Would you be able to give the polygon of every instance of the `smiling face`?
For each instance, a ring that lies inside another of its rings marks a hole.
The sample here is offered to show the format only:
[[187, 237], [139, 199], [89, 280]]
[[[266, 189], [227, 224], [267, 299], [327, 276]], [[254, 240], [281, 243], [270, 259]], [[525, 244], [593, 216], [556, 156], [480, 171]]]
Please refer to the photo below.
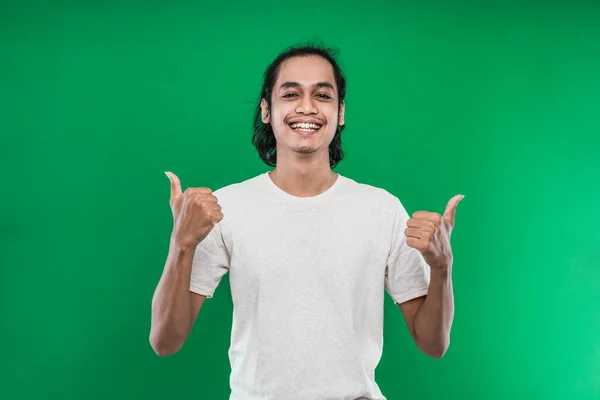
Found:
[[338, 108], [339, 100], [332, 65], [325, 59], [318, 56], [302, 56], [289, 59], [282, 64], [272, 92], [271, 108], [268, 113], [265, 99], [261, 100], [262, 122], [271, 124], [277, 142], [277, 157], [285, 157], [290, 153], [310, 153], [323, 152], [329, 157], [329, 146], [337, 130], [338, 125], [344, 125], [344, 103]]

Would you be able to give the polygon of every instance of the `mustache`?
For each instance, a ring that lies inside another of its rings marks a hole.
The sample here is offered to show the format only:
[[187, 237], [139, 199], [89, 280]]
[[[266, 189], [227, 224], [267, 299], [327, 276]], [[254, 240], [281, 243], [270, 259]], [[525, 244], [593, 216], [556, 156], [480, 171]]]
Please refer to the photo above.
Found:
[[287, 124], [289, 124], [291, 120], [298, 119], [308, 119], [318, 121], [319, 124], [324, 125], [325, 125], [327, 121], [325, 119], [317, 117], [307, 117], [303, 118], [289, 117], [290, 118], [285, 118], [284, 121]]

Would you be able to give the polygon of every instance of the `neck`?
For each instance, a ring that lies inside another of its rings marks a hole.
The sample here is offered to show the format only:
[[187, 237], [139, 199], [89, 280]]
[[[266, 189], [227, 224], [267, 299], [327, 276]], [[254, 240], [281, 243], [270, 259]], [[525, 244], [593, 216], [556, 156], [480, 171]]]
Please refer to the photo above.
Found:
[[277, 160], [277, 165], [275, 169], [269, 173], [270, 178], [279, 188], [291, 195], [298, 197], [310, 197], [318, 195], [326, 191], [334, 184], [339, 175], [333, 171], [329, 164], [328, 157], [326, 161], [303, 162], [288, 160]]

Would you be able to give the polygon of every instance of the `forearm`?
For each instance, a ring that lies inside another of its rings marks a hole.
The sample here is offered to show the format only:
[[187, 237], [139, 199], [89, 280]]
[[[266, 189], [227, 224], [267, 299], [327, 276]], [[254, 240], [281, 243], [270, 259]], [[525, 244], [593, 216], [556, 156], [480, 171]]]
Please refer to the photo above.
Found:
[[152, 300], [152, 316], [150, 340], [153, 347], [157, 353], [172, 353], [178, 350], [188, 336], [191, 326], [190, 297], [190, 277], [195, 248], [181, 248], [172, 239], [169, 252], [164, 270]]
[[431, 269], [431, 278], [428, 293], [424, 302], [417, 312], [414, 318], [414, 328], [417, 346], [425, 353], [435, 358], [441, 358], [449, 346], [451, 326], [453, 321], [454, 313], [454, 304], [451, 273], [453, 269], [450, 267], [444, 270]]

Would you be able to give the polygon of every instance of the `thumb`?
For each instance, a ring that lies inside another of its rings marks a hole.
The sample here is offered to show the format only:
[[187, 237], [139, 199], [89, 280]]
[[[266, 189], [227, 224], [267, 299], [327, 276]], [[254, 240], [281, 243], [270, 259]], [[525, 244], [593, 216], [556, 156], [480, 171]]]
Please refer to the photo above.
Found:
[[171, 202], [175, 199], [182, 194], [181, 184], [179, 179], [176, 175], [171, 172], [165, 172], [171, 183], [171, 189], [170, 202]]
[[446, 207], [444, 214], [444, 218], [448, 220], [450, 222], [451, 226], [454, 226], [454, 221], [456, 210], [457, 205], [464, 197], [464, 195], [456, 195], [449, 201]]

